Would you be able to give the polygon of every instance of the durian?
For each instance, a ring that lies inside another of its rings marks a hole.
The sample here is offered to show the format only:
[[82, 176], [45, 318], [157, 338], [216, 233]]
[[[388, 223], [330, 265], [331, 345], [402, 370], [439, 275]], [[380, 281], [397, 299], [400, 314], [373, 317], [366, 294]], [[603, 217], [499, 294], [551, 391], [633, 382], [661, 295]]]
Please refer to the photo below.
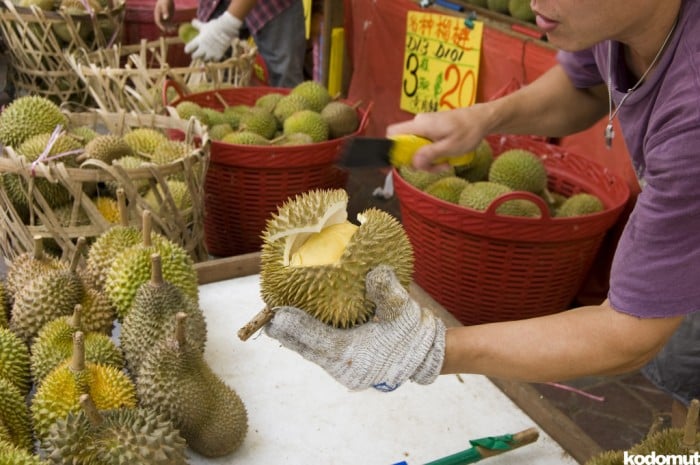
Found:
[[171, 421], [151, 410], [140, 408], [120, 408], [103, 411], [98, 410], [88, 394], [83, 394], [79, 401], [81, 408], [78, 412], [71, 412], [65, 418], [57, 421], [45, 441], [45, 448], [48, 461], [56, 465], [72, 464], [139, 465], [184, 465], [188, 463], [186, 455], [186, 443]]
[[360, 121], [357, 111], [355, 107], [346, 103], [339, 101], [331, 101], [324, 107], [320, 113], [323, 118], [327, 123], [329, 127], [330, 138], [339, 138], [353, 133], [358, 129]]
[[7, 328], [9, 323], [9, 307], [10, 297], [6, 282], [0, 278], [0, 328]]
[[447, 176], [449, 177], [444, 177], [432, 183], [424, 189], [427, 194], [448, 202], [458, 204], [462, 190], [467, 186], [468, 182], [463, 178], [455, 176]]
[[225, 135], [221, 140], [222, 142], [231, 144], [248, 145], [269, 145], [270, 141], [264, 137], [256, 133], [248, 131], [236, 131]]
[[4, 428], [5, 432], [3, 436], [5, 440], [24, 450], [31, 450], [32, 446], [32, 429], [30, 413], [26, 401], [26, 395], [21, 392], [13, 383], [6, 379], [0, 377], [0, 423]]
[[309, 134], [314, 142], [322, 142], [328, 140], [330, 132], [328, 124], [319, 113], [311, 110], [302, 110], [293, 114], [284, 120], [283, 127], [283, 134], [300, 133]]
[[310, 104], [310, 109], [316, 112], [321, 112], [324, 107], [332, 100], [332, 98], [327, 89], [327, 88], [318, 82], [311, 80], [307, 80], [296, 85], [290, 92], [290, 94], [302, 96]]
[[556, 217], [568, 217], [598, 213], [604, 211], [604, 206], [599, 197], [592, 194], [582, 192], [573, 195], [567, 198], [556, 211]]
[[[470, 183], [465, 187], [460, 195], [458, 203], [463, 206], [480, 211], [486, 211], [493, 201], [500, 196], [513, 191], [513, 190], [504, 185], [487, 181], [482, 181], [474, 183]], [[512, 199], [504, 202], [496, 208], [495, 213], [502, 215], [517, 216], [536, 217], [541, 215], [540, 209], [534, 203], [524, 199]]]
[[248, 112], [240, 118], [239, 129], [241, 130], [255, 133], [267, 139], [271, 139], [274, 135], [277, 129], [277, 121], [272, 113], [261, 107], [252, 107], [249, 112]]
[[157, 129], [146, 127], [141, 128], [136, 128], [123, 134], [122, 138], [131, 148], [136, 154], [144, 154], [149, 155], [153, 153], [159, 144], [167, 140], [167, 137]]
[[488, 141], [485, 139], [480, 142], [474, 152], [474, 159], [469, 163], [455, 167], [455, 173], [456, 175], [465, 179], [470, 182], [487, 181], [489, 170], [494, 158], [492, 149]]
[[115, 160], [127, 156], [133, 156], [134, 153], [130, 145], [120, 136], [113, 134], [101, 134], [94, 138], [85, 146], [85, 150], [78, 158], [81, 162], [90, 159], [99, 160], [109, 165]]
[[233, 132], [234, 130], [230, 123], [226, 122], [226, 123], [217, 124], [212, 126], [209, 130], [209, 135], [212, 140], [220, 140], [228, 134]]
[[386, 212], [373, 208], [364, 211], [357, 216], [359, 227], [347, 220], [348, 193], [341, 189], [329, 190], [312, 190], [287, 200], [268, 221], [263, 236], [260, 281], [263, 300], [271, 308], [288, 305], [303, 309], [320, 320], [338, 327], [348, 327], [367, 321], [374, 311], [374, 304], [365, 298], [365, 274], [380, 263], [393, 267], [401, 284], [408, 286], [413, 272], [413, 255], [410, 242], [400, 223]]
[[65, 419], [68, 414], [79, 410], [79, 399], [82, 394], [89, 394], [93, 400], [98, 409], [105, 410], [126, 407], [136, 407], [137, 401], [135, 385], [122, 370], [114, 367], [85, 361], [83, 333], [79, 331], [74, 334], [73, 352], [70, 360], [60, 365], [49, 373], [38, 386], [31, 402], [30, 409], [36, 435], [42, 441], [47, 438], [53, 424], [58, 420]]
[[489, 172], [488, 181], [502, 184], [516, 191], [525, 191], [537, 194], [542, 193], [547, 187], [547, 172], [543, 162], [538, 156], [528, 150], [520, 149], [510, 149], [500, 154], [492, 163]]
[[[81, 319], [82, 310], [80, 305], [76, 305], [73, 315], [59, 318], [48, 323], [40, 330], [31, 347], [31, 372], [34, 380], [37, 385], [55, 368], [70, 358], [73, 351], [73, 337], [76, 332], [83, 330], [80, 319]], [[95, 332], [84, 332], [84, 340], [85, 360], [89, 362], [112, 366], [118, 368], [124, 368], [124, 358], [121, 350], [110, 337], [104, 334]]]
[[203, 108], [195, 102], [185, 100], [179, 103], [174, 107], [178, 115], [181, 119], [188, 120], [193, 117], [198, 119], [203, 124], [208, 124], [205, 113], [203, 112]]
[[6, 286], [10, 300], [14, 300], [14, 297], [26, 286], [28, 282], [47, 272], [67, 269], [66, 263], [51, 255], [45, 253], [43, 238], [40, 236], [34, 236], [33, 241], [34, 246], [32, 251], [26, 252], [19, 255], [10, 262], [7, 273], [6, 282]]
[[144, 214], [144, 221], [142, 229], [142, 243], [133, 246], [123, 250], [114, 257], [106, 277], [104, 288], [106, 293], [116, 310], [117, 317], [121, 322], [129, 311], [135, 295], [139, 287], [151, 278], [151, 255], [157, 253], [162, 257], [163, 279], [179, 287], [185, 294], [193, 299], [198, 300], [198, 282], [192, 259], [183, 247], [162, 236], [151, 234], [151, 214], [146, 210]]
[[151, 156], [151, 161], [156, 164], [161, 165], [168, 164], [188, 156], [192, 153], [192, 149], [191, 145], [183, 141], [171, 140], [167, 140], [160, 143], [154, 150]]
[[187, 315], [183, 312], [176, 314], [175, 333], [162, 339], [154, 349], [149, 352], [143, 361], [137, 383], [138, 395], [142, 406], [162, 413], [175, 424], [191, 449], [206, 457], [220, 457], [234, 452], [242, 444], [248, 429], [246, 408], [238, 394], [221, 379], [206, 362], [198, 345], [191, 344], [186, 334], [185, 323]]
[[74, 307], [82, 300], [84, 293], [84, 285], [77, 270], [85, 243], [85, 238], [80, 237], [69, 268], [45, 273], [30, 281], [16, 297], [12, 309], [10, 328], [28, 344], [30, 344], [43, 325], [58, 317], [72, 314]]
[[204, 315], [197, 302], [188, 297], [176, 286], [163, 280], [162, 272], [161, 257], [155, 253], [151, 258], [151, 279], [140, 286], [135, 295], [132, 307], [124, 319], [121, 330], [120, 343], [129, 369], [134, 377], [138, 379], [139, 369], [146, 354], [156, 346], [159, 341], [174, 334], [175, 315], [179, 312], [185, 312], [188, 316], [186, 327], [189, 344], [203, 352], [206, 342], [207, 331]]
[[31, 384], [30, 365], [30, 355], [29, 348], [22, 339], [9, 329], [5, 328], [0, 328], [0, 378], [4, 378], [14, 385], [25, 395], [29, 393]]
[[277, 92], [271, 92], [263, 95], [257, 98], [254, 104], [254, 106], [260, 107], [267, 110], [268, 112], [272, 112], [277, 104], [284, 96], [284, 94]]
[[199, 30], [195, 27], [189, 22], [184, 22], [179, 25], [178, 30], [178, 36], [185, 44], [189, 42], [199, 34]]
[[18, 97], [5, 107], [0, 115], [0, 143], [6, 146], [17, 147], [29, 137], [40, 134], [53, 132], [57, 125], [67, 126], [68, 118], [63, 114], [58, 106], [46, 97], [29, 95]]
[[279, 127], [282, 127], [284, 120], [293, 114], [298, 111], [307, 110], [311, 110], [311, 105], [303, 96], [294, 94], [289, 94], [279, 99], [272, 112], [276, 119]]
[[34, 454], [27, 449], [19, 447], [5, 440], [0, 440], [0, 464], [7, 465], [46, 465], [46, 462], [42, 460], [40, 456]]
[[429, 185], [444, 177], [455, 176], [455, 170], [452, 166], [446, 170], [432, 172], [416, 169], [409, 165], [402, 165], [397, 168], [401, 177], [410, 184], [420, 190], [424, 190]]

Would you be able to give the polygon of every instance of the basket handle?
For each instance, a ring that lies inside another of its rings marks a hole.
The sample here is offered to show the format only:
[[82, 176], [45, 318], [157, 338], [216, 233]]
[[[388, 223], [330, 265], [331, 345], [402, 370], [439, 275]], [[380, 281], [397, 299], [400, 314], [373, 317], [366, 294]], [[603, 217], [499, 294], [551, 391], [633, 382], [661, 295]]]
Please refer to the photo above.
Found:
[[366, 108], [360, 121], [360, 123], [357, 130], [355, 131], [358, 133], [363, 133], [366, 129], [369, 121], [369, 117], [371, 110], [373, 107], [373, 101], [370, 101]]
[[167, 96], [168, 91], [171, 87], [175, 90], [178, 95], [178, 99], [180, 99], [186, 95], [187, 93], [181, 84], [173, 79], [165, 79], [163, 84], [162, 95], [162, 101], [163, 105], [168, 106], [170, 102], [168, 100], [168, 94]]
[[514, 191], [502, 194], [494, 199], [487, 208], [484, 213], [490, 216], [496, 216], [500, 217], [505, 216], [496, 213], [497, 208], [509, 200], [526, 200], [532, 202], [539, 208], [541, 216], [540, 220], [551, 220], [550, 210], [547, 204], [541, 197], [530, 192], [522, 191]]

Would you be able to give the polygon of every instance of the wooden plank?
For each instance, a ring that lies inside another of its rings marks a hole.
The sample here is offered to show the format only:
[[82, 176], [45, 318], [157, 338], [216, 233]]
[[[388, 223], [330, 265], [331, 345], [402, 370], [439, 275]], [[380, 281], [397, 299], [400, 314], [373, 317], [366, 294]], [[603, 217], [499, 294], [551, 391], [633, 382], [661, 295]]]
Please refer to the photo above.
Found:
[[251, 253], [205, 261], [197, 263], [194, 266], [198, 276], [199, 285], [216, 282], [259, 273], [260, 271], [260, 251]]

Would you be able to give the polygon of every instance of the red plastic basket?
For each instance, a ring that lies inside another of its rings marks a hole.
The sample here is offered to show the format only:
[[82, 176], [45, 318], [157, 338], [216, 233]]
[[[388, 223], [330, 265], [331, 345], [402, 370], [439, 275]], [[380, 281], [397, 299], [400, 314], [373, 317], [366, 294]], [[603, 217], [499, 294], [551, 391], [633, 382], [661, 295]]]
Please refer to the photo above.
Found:
[[[206, 246], [210, 254], [217, 256], [229, 256], [258, 251], [262, 244], [261, 236], [269, 216], [290, 197], [312, 189], [344, 188], [347, 180], [347, 172], [336, 166], [344, 143], [351, 137], [365, 132], [371, 105], [364, 109], [357, 109], [360, 120], [359, 128], [351, 135], [317, 143], [292, 146], [260, 146], [231, 144], [211, 140], [210, 162], [205, 181], [205, 216], [204, 221]], [[286, 94], [291, 89], [268, 87], [239, 87], [178, 96], [171, 103], [172, 107], [183, 101], [192, 101], [202, 106], [221, 110], [227, 105], [251, 105], [261, 96], [274, 92]]]
[[[587, 192], [597, 195], [605, 206], [604, 211], [595, 214], [566, 218], [554, 218], [549, 215], [546, 204], [537, 196], [527, 193], [509, 193], [500, 197], [484, 213], [444, 201], [424, 193], [409, 184], [394, 170], [393, 176], [403, 224], [414, 248], [414, 281], [465, 325], [521, 319], [554, 313], [567, 309], [581, 285], [607, 231], [617, 220], [630, 196], [629, 188], [623, 180], [603, 167], [581, 156], [567, 152], [558, 147], [524, 136], [495, 136], [488, 138], [496, 156], [511, 147], [527, 149], [541, 157], [548, 171], [550, 191], [568, 195], [579, 192]], [[495, 213], [497, 206], [512, 198], [526, 198], [537, 202], [543, 214], [539, 219], [499, 215]]]

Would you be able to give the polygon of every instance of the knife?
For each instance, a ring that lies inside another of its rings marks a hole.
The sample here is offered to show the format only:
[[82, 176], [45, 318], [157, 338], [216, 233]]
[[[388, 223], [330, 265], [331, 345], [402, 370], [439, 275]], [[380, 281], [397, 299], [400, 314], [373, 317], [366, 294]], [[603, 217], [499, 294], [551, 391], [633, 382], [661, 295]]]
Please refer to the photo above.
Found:
[[[401, 134], [383, 138], [357, 136], [350, 138], [345, 145], [341, 154], [338, 164], [343, 167], [351, 168], [356, 167], [383, 167], [409, 165], [415, 153], [420, 147], [432, 143], [429, 139], [410, 134]], [[453, 166], [465, 165], [471, 162], [474, 156], [474, 151], [455, 157], [442, 157], [435, 160], [436, 165], [446, 162]]]

